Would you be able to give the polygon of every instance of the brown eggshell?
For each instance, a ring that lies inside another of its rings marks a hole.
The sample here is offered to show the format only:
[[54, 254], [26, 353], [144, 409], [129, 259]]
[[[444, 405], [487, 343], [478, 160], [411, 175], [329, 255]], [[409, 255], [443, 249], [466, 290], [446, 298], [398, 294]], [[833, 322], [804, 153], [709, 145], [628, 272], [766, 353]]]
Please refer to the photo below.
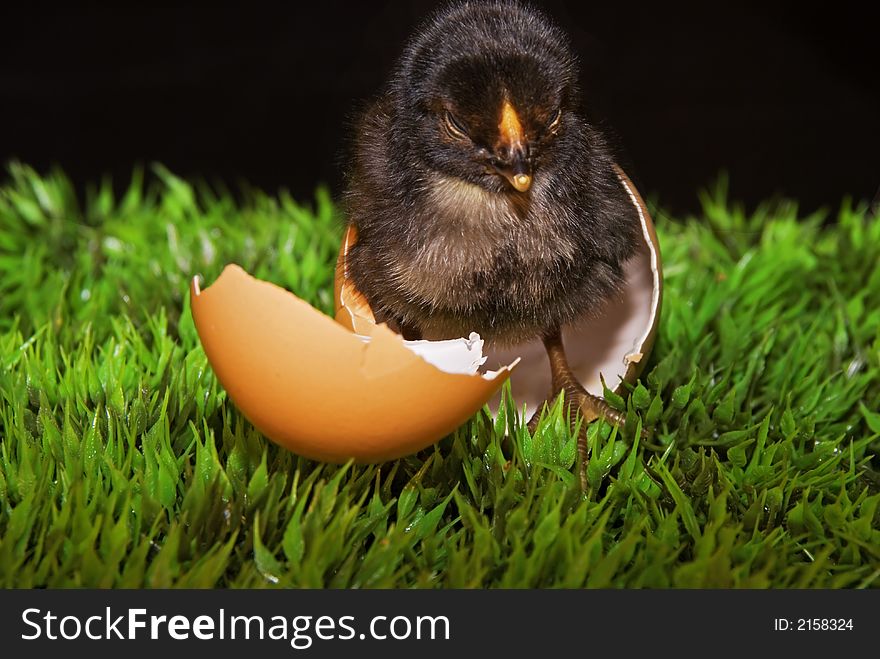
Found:
[[352, 225], [348, 225], [341, 244], [336, 264], [334, 284], [335, 320], [355, 333], [370, 332], [369, 326], [376, 324], [373, 312], [365, 298], [355, 287], [348, 275], [346, 259], [349, 249], [357, 240], [357, 229]]
[[449, 374], [432, 365], [404, 346], [402, 339], [385, 326], [363, 321], [358, 333], [370, 337], [367, 342], [288, 291], [273, 284], [253, 278], [237, 265], [228, 265], [213, 285], [201, 291], [197, 277], [191, 283], [192, 315], [203, 346], [215, 374], [236, 406], [268, 438], [296, 453], [319, 461], [342, 462], [352, 458], [359, 462], [381, 462], [414, 453], [454, 431], [484, 405], [509, 376], [510, 369], [505, 367], [490, 375]]

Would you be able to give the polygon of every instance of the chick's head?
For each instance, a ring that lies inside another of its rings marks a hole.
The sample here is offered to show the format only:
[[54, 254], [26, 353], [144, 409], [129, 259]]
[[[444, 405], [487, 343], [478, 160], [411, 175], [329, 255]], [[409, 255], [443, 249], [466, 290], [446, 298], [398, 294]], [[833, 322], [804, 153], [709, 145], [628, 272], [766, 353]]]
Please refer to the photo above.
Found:
[[446, 13], [426, 26], [408, 47], [392, 88], [396, 99], [397, 129], [403, 132], [408, 149], [424, 167], [446, 176], [455, 177], [496, 193], [527, 194], [536, 180], [550, 170], [566, 146], [565, 133], [578, 122], [575, 113], [577, 98], [575, 60], [563, 34], [537, 13], [523, 11], [518, 5], [505, 3]]

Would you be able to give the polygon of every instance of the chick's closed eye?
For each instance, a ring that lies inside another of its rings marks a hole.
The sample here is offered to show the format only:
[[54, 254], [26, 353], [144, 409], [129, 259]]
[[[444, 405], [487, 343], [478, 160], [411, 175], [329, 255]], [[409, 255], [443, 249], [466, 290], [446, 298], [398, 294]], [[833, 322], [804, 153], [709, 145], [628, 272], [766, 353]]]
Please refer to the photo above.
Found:
[[448, 134], [455, 139], [464, 140], [468, 139], [468, 135], [467, 130], [451, 111], [446, 110], [443, 115], [444, 126]]
[[562, 109], [557, 109], [553, 115], [551, 119], [546, 128], [549, 134], [556, 134], [561, 125], [562, 117]]

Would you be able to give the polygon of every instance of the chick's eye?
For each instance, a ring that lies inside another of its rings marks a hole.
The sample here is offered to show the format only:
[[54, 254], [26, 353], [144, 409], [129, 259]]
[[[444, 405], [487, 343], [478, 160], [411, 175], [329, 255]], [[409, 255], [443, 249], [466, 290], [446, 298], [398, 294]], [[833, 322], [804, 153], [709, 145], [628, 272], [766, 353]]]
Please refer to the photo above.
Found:
[[458, 119], [450, 112], [446, 111], [444, 114], [444, 124], [447, 131], [451, 136], [457, 139], [467, 139], [468, 135], [466, 130]]
[[560, 126], [562, 117], [562, 109], [557, 109], [551, 120], [547, 125], [547, 130], [552, 133], [556, 133]]

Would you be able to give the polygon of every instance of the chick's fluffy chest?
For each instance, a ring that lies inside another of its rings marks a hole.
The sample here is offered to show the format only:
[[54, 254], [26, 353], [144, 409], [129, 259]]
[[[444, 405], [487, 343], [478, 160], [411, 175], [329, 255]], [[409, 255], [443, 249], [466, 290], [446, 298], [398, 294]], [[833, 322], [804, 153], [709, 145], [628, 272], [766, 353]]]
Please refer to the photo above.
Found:
[[[385, 260], [389, 282], [396, 291], [397, 305], [412, 310], [406, 316], [420, 316], [419, 321], [426, 335], [444, 335], [476, 328], [457, 327], [467, 318], [481, 317], [484, 332], [501, 323], [511, 313], [527, 326], [530, 318], [542, 325], [539, 310], [549, 298], [559, 295], [559, 276], [570, 268], [577, 252], [574, 243], [555, 229], [545, 216], [550, 210], [544, 202], [541, 185], [537, 184], [529, 197], [499, 194], [458, 179], [438, 175], [411, 219], [415, 230], [409, 234], [409, 240], [399, 244], [392, 258]], [[527, 332], [536, 330], [520, 327]]]

